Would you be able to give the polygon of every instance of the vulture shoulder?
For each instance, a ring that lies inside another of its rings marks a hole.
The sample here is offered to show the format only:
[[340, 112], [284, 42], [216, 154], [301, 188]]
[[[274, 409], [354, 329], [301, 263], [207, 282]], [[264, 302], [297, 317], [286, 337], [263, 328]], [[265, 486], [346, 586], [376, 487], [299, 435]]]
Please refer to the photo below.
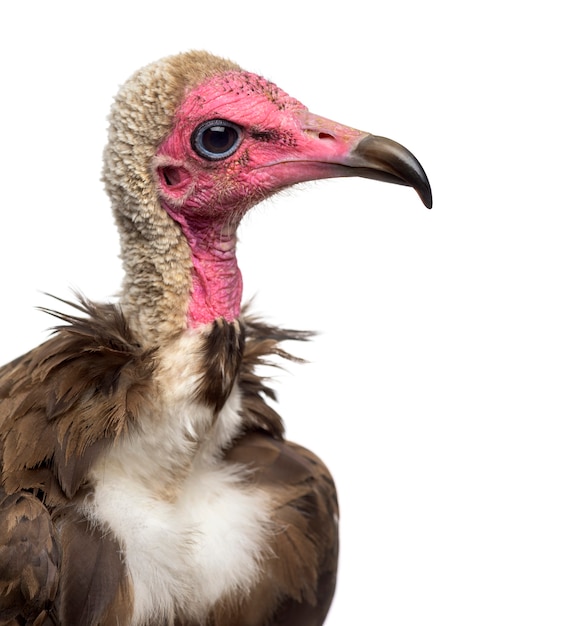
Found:
[[104, 445], [128, 430], [150, 390], [153, 365], [153, 352], [143, 350], [133, 337], [119, 309], [112, 305], [96, 305], [82, 298], [75, 306], [84, 317], [50, 312], [66, 323], [56, 327], [53, 337], [33, 350], [0, 368], [0, 451], [2, 466], [2, 483], [8, 494], [27, 489], [40, 490], [47, 504], [52, 505], [73, 497], [81, 486], [92, 463]]

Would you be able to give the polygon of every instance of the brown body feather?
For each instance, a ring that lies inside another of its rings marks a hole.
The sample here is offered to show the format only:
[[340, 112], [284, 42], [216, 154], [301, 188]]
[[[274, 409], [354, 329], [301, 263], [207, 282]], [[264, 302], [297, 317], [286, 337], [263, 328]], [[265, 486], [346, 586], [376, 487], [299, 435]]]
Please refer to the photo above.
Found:
[[[56, 314], [66, 323], [56, 329], [54, 336], [39, 347], [0, 369], [0, 450], [2, 458], [2, 494], [0, 504], [0, 624], [59, 624], [65, 626], [122, 626], [129, 623], [132, 609], [132, 592], [118, 542], [107, 529], [91, 526], [80, 513], [80, 505], [90, 492], [89, 469], [105, 448], [134, 429], [142, 406], [151, 399], [156, 351], [141, 348], [117, 306], [93, 304], [83, 299], [77, 307], [84, 317]], [[243, 434], [225, 453], [224, 463], [236, 463], [250, 468], [248, 480], [270, 491], [275, 505], [272, 522], [276, 528], [259, 582], [247, 595], [217, 604], [209, 614], [207, 626], [315, 625], [322, 624], [333, 594], [337, 559], [337, 505], [334, 485], [326, 468], [311, 452], [283, 440], [282, 420], [265, 399], [275, 395], [254, 370], [274, 355], [290, 357], [279, 345], [282, 340], [307, 338], [307, 334], [280, 330], [251, 319], [232, 328], [219, 324], [210, 334], [213, 347], [207, 387], [201, 387], [202, 400], [218, 411], [235, 383], [242, 391]], [[196, 626], [179, 616], [177, 625]]]

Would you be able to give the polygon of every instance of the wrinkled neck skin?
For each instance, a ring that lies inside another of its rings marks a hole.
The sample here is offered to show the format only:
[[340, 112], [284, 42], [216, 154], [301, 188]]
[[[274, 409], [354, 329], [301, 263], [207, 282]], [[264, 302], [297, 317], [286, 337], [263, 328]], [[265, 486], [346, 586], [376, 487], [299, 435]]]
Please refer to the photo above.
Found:
[[239, 316], [242, 293], [242, 279], [236, 258], [236, 234], [220, 228], [211, 230], [207, 229], [203, 230], [193, 227], [184, 232], [192, 251], [193, 259], [192, 292], [187, 314], [188, 326], [194, 328], [207, 324], [218, 318], [222, 318], [231, 323]]
[[206, 325], [220, 317], [231, 323], [240, 315], [242, 292], [242, 277], [236, 260], [236, 232], [238, 220], [234, 223], [233, 218], [223, 221], [197, 215], [188, 216], [182, 212], [178, 212], [165, 204], [165, 208], [169, 214], [180, 226], [192, 253], [191, 288], [190, 299], [186, 313], [187, 327], [194, 329]]

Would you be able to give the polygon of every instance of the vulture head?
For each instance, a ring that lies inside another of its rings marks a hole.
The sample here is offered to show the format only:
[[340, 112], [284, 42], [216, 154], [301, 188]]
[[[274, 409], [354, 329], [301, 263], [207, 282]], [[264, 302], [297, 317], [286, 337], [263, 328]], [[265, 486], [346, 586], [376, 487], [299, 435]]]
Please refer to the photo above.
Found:
[[122, 256], [125, 272], [122, 303], [130, 323], [146, 341], [160, 341], [188, 329], [200, 329], [221, 318], [232, 323], [240, 314], [242, 282], [235, 255], [237, 227], [245, 213], [254, 205], [274, 193], [299, 182], [332, 177], [357, 176], [412, 186], [429, 209], [432, 203], [430, 185], [418, 160], [399, 143], [344, 126], [309, 112], [307, 108], [266, 79], [245, 71], [231, 62], [203, 52], [191, 52], [166, 58], [137, 71], [119, 91], [111, 112], [103, 178], [110, 197], [122, 242]]

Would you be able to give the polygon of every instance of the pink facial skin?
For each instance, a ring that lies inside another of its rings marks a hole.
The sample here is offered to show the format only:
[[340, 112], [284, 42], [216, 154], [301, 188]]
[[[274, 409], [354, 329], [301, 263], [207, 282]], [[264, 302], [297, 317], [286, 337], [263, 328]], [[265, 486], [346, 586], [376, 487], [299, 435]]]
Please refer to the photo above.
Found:
[[[287, 186], [309, 180], [344, 175], [342, 166], [351, 149], [366, 134], [313, 115], [300, 103], [263, 78], [246, 72], [235, 71], [213, 77], [188, 93], [178, 110], [174, 129], [158, 150], [155, 164], [162, 205], [172, 218], [178, 222], [191, 248], [193, 257], [193, 287], [187, 315], [188, 326], [194, 328], [220, 317], [232, 322], [239, 315], [242, 289], [242, 280], [235, 256], [237, 226], [247, 210], [262, 199]], [[191, 146], [191, 136], [201, 123], [215, 119], [228, 120], [242, 129], [242, 142], [233, 154], [222, 160], [209, 160], [199, 155]]]

